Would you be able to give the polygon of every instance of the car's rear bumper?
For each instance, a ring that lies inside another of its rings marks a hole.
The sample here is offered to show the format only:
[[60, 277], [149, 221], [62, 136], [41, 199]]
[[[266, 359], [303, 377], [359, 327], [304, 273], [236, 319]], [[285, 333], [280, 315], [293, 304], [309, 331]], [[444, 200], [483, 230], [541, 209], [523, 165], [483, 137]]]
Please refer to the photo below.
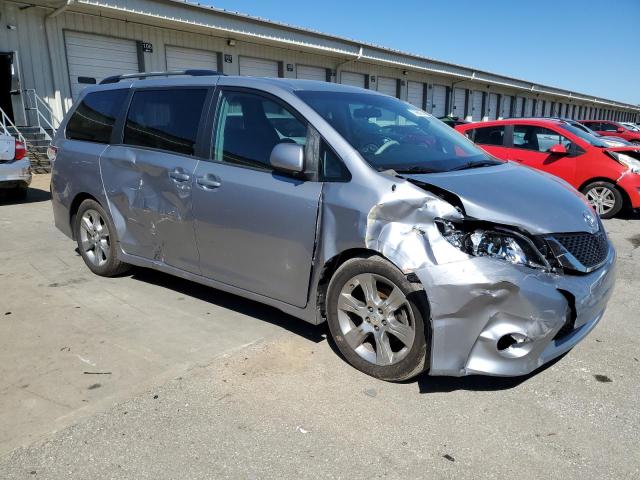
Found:
[[[614, 287], [616, 255], [612, 246], [606, 263], [596, 271], [586, 275], [558, 275], [510, 265], [505, 262], [486, 258], [473, 258], [467, 261], [432, 267], [416, 272], [425, 287], [431, 308], [432, 338], [431, 374], [459, 376], [474, 374], [509, 376], [525, 375], [571, 349], [594, 328], [601, 318]], [[519, 340], [510, 346], [508, 341], [510, 337]]]
[[630, 173], [632, 172], [627, 172], [621, 176], [617, 183], [619, 187], [623, 189], [629, 198], [631, 208], [635, 209], [640, 208], [640, 174]]
[[25, 188], [30, 185], [32, 178], [29, 158], [26, 158], [11, 162], [0, 162], [0, 188]]

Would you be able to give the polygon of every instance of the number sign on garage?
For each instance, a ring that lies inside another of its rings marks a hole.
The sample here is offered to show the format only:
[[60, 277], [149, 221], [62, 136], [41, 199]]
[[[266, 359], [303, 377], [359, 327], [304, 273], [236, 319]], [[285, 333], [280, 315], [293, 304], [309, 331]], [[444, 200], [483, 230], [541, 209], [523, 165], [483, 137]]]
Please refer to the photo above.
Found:
[[86, 86], [98, 83], [107, 76], [122, 74], [136, 73], [140, 71], [138, 60], [137, 46], [135, 41], [78, 32], [66, 31], [65, 36], [65, 46], [72, 98], [77, 99], [80, 93]]

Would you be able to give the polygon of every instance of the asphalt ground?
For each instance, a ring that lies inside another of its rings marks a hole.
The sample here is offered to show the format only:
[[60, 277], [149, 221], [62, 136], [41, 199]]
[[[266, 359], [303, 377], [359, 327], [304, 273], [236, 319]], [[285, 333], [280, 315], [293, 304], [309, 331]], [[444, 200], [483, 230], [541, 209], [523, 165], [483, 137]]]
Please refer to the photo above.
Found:
[[74, 250], [75, 244], [53, 228], [47, 176], [38, 175], [25, 203], [0, 198], [0, 478], [156, 479], [185, 478], [554, 478], [640, 478], [640, 340], [640, 274], [640, 215], [604, 222], [618, 251], [618, 283], [606, 314], [594, 332], [567, 355], [531, 376], [509, 379], [488, 377], [444, 378], [424, 376], [401, 384], [384, 383], [359, 373], [343, 361], [326, 338], [326, 326], [313, 327], [260, 304], [148, 270], [136, 269], [124, 277], [107, 279], [92, 275]]

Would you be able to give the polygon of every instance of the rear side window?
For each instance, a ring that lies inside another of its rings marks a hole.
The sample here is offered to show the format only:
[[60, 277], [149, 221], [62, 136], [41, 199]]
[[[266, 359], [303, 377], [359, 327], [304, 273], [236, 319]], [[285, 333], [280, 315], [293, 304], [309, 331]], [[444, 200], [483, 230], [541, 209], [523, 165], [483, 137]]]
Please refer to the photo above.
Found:
[[146, 90], [137, 91], [134, 95], [127, 116], [124, 135], [124, 143], [130, 145], [160, 149], [187, 155], [194, 155], [198, 129], [208, 89], [202, 89], [180, 89]]
[[117, 116], [128, 94], [128, 90], [124, 89], [94, 92], [87, 94], [72, 115], [66, 127], [65, 134], [66, 139], [80, 140], [99, 143], [109, 143], [113, 129]]
[[602, 126], [600, 131], [611, 132], [617, 132], [617, 131], [619, 127], [615, 124], [609, 123], [602, 123]]
[[493, 145], [502, 146], [504, 137], [505, 130], [505, 126], [494, 126], [490, 127], [484, 127], [475, 129], [467, 134], [468, 137], [478, 144], [487, 145]]
[[553, 145], [562, 144], [568, 149], [571, 147], [571, 141], [565, 137], [556, 132], [546, 128], [534, 126], [520, 125], [514, 126], [513, 133], [513, 147], [542, 152], [547, 152]]

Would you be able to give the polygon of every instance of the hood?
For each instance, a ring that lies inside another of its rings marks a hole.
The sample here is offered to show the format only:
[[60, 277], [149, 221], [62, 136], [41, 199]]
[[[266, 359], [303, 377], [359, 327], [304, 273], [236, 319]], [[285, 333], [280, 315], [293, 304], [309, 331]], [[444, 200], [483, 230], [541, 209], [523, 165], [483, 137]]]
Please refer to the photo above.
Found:
[[460, 200], [468, 217], [518, 227], [534, 235], [564, 232], [587, 232], [592, 231], [587, 222], [593, 223], [595, 214], [582, 195], [567, 183], [557, 177], [509, 162], [501, 165], [434, 174], [401, 175], [404, 177], [421, 183], [421, 187], [428, 191], [430, 186], [435, 186], [434, 190], [442, 189], [456, 195]]

